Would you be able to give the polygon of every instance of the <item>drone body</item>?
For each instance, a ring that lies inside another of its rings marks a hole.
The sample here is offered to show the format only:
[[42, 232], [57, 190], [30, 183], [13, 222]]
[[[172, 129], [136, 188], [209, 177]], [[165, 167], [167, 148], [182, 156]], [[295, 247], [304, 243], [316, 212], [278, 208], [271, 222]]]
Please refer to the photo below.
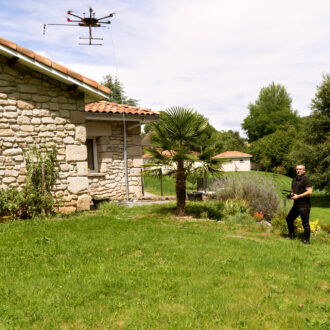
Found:
[[79, 23], [77, 24], [44, 24], [44, 33], [45, 35], [46, 25], [76, 26], [87, 27], [89, 28], [89, 37], [85, 38], [84, 37], [80, 37], [80, 39], [86, 39], [90, 41], [87, 43], [79, 43], [79, 45], [103, 45], [99, 43], [92, 43], [92, 40], [103, 40], [103, 38], [96, 38], [92, 36], [92, 28], [103, 27], [104, 27], [104, 24], [111, 24], [111, 20], [105, 21], [104, 20], [108, 18], [113, 17], [114, 13], [112, 13], [106, 16], [97, 19], [91, 7], [89, 10], [89, 16], [85, 17], [85, 13], [83, 17], [82, 17], [72, 13], [72, 11], [67, 11], [67, 14], [72, 16], [78, 19], [75, 19], [67, 18], [68, 23]]

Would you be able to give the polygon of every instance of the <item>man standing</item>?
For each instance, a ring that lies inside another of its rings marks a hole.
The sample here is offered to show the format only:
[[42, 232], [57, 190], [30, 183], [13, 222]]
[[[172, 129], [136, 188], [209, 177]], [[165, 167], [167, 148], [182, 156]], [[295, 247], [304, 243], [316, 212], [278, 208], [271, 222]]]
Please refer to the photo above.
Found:
[[294, 204], [289, 213], [286, 219], [288, 227], [289, 235], [290, 240], [295, 238], [294, 225], [294, 221], [299, 215], [301, 218], [304, 229], [304, 237], [303, 244], [310, 244], [310, 233], [309, 216], [311, 207], [310, 198], [309, 196], [312, 195], [312, 186], [311, 182], [307, 176], [305, 175], [306, 171], [305, 166], [301, 164], [296, 166], [297, 177], [293, 179], [292, 184], [291, 193], [291, 197], [294, 201]]

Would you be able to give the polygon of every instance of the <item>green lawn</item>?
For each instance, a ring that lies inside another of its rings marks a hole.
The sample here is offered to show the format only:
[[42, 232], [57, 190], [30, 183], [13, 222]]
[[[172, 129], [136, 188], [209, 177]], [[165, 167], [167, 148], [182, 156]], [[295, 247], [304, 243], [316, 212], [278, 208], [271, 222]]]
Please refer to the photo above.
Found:
[[118, 210], [114, 208], [104, 212], [97, 212], [47, 220], [17, 221], [0, 224], [0, 298], [0, 329], [178, 329], [307, 329], [329, 329], [330, 258], [329, 235], [322, 234], [314, 235], [310, 246], [305, 246], [299, 241], [288, 241], [277, 234], [256, 225], [244, 226], [187, 218], [176, 219], [172, 215], [174, 204], [169, 204]]
[[[286, 204], [286, 209], [288, 212], [292, 204], [292, 203], [284, 198], [282, 194], [282, 190], [290, 190], [292, 179], [286, 176], [269, 172], [255, 171], [249, 172], [228, 172], [224, 173], [224, 177], [230, 177], [239, 175], [250, 176], [257, 175], [273, 181], [275, 188], [278, 194], [283, 201], [283, 207], [284, 205], [284, 200]], [[312, 205], [310, 220], [313, 221], [317, 219], [322, 223], [326, 224], [330, 224], [330, 200], [322, 192], [314, 192], [311, 199]], [[147, 176], [144, 179], [145, 187], [145, 191], [156, 195], [160, 195], [160, 188], [159, 177]], [[164, 195], [175, 195], [175, 178], [163, 176], [163, 187]], [[193, 185], [187, 181], [187, 192], [196, 191], [196, 185]], [[208, 180], [212, 182], [212, 179]]]

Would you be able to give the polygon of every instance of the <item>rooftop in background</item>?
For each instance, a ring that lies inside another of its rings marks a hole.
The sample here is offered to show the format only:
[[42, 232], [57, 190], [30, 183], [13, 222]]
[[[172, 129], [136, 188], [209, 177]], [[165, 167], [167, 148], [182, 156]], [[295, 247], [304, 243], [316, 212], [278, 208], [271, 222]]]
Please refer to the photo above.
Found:
[[113, 103], [105, 101], [101, 101], [99, 102], [95, 102], [87, 104], [86, 103], [85, 110], [86, 112], [97, 113], [123, 114], [124, 113], [129, 115], [152, 116], [158, 117], [159, 113], [150, 109], [146, 109], [135, 106], [130, 106], [126, 104], [121, 104]]
[[252, 157], [253, 155], [237, 151], [227, 151], [212, 157], [215, 158], [241, 158]]
[[107, 87], [100, 84], [95, 81], [88, 78], [57, 63], [30, 50], [20, 46], [10, 41], [0, 37], [0, 54], [11, 59], [15, 59], [11, 62], [21, 62], [25, 65], [35, 70], [51, 77], [57, 80], [59, 80], [69, 85], [76, 85], [88, 94], [91, 94], [99, 99], [106, 98], [110, 93], [110, 89]]

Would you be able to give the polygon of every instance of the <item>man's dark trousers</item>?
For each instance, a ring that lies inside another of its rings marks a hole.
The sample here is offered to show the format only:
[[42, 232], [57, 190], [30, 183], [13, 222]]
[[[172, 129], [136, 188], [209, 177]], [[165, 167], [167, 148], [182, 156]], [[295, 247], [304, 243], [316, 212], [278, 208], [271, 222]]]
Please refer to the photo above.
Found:
[[309, 204], [299, 204], [295, 203], [289, 213], [286, 219], [288, 227], [290, 237], [293, 238], [295, 234], [294, 229], [294, 221], [299, 215], [301, 218], [304, 229], [304, 239], [308, 241], [310, 240], [310, 234], [311, 232], [309, 222], [309, 218], [310, 210], [311, 208]]

